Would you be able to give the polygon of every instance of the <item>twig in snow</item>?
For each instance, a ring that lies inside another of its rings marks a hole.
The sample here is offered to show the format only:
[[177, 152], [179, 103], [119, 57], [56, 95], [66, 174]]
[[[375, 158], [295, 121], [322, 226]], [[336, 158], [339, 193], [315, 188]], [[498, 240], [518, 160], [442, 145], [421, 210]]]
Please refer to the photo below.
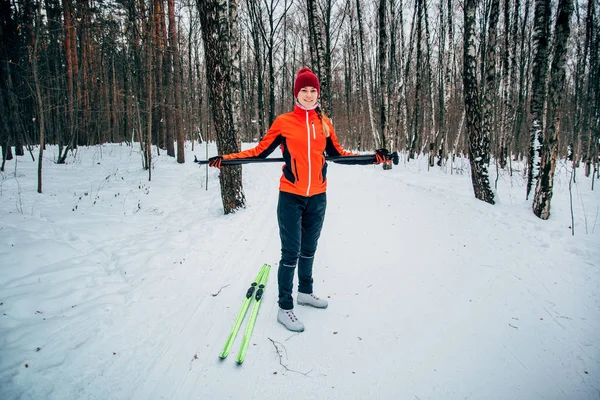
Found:
[[298, 333], [296, 333], [291, 335], [286, 339], [284, 340], [287, 341], [293, 337], [294, 337], [298, 335], [300, 334]]
[[301, 374], [305, 376], [309, 376], [307, 375], [313, 370], [311, 370], [306, 373], [305, 373], [288, 368], [287, 365], [283, 364], [282, 361], [282, 352], [279, 346], [281, 346], [286, 354], [286, 358], [287, 356], [287, 351], [283, 345], [279, 342], [277, 342], [270, 338], [268, 338], [273, 344], [279, 357], [279, 362], [282, 367], [285, 368], [286, 371], [293, 372]]
[[510, 326], [515, 329], [517, 329], [519, 328], [509, 323], [509, 327]]
[[215, 297], [219, 295], [222, 290], [223, 289], [229, 286], [231, 284], [226, 284], [228, 285], [223, 286], [219, 289], [217, 293], [213, 294], [210, 295], [214, 297]]

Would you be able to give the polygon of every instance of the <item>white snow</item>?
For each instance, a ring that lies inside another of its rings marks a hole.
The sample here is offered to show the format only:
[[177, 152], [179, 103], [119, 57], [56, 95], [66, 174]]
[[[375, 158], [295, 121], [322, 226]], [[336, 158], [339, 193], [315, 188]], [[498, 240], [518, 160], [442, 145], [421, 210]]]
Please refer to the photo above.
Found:
[[[568, 170], [562, 163], [556, 172], [551, 218], [545, 222], [532, 215], [521, 170], [510, 177], [502, 170], [494, 206], [474, 199], [467, 160], [457, 160], [458, 172], [437, 168], [427, 171], [427, 157], [402, 163], [388, 172], [377, 166], [329, 165], [328, 209], [314, 268], [315, 294], [330, 300], [327, 310], [295, 307], [307, 330], [296, 335], [277, 323], [277, 269], [280, 253], [276, 214], [280, 168], [276, 163], [244, 165], [244, 189], [248, 207], [231, 215], [223, 216], [217, 170], [208, 170], [208, 192], [205, 186], [206, 168], [192, 163], [194, 153], [204, 159], [205, 147], [199, 144], [193, 154], [188, 143], [185, 165], [163, 154], [155, 158], [151, 183], [142, 169], [139, 146], [107, 145], [79, 149], [66, 165], [54, 165], [57, 149], [51, 146], [44, 154], [44, 194], [36, 194], [36, 165], [28, 155], [8, 162], [0, 186], [0, 399], [305, 399], [598, 399], [600, 392], [600, 196], [580, 170], [573, 188], [575, 236], [571, 235]], [[250, 283], [264, 262], [273, 265], [246, 360], [240, 367], [235, 363], [244, 324], [227, 360], [218, 358]], [[213, 144], [208, 154], [217, 154]]]

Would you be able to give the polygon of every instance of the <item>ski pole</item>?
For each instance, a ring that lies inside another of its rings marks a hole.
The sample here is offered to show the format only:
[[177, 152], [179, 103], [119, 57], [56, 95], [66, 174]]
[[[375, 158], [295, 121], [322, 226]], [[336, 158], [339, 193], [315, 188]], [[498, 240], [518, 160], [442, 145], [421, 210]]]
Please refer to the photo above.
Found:
[[[366, 155], [338, 156], [326, 156], [325, 159], [335, 163], [349, 163], [362, 161], [363, 162], [371, 162], [375, 163], [376, 159], [376, 154], [368, 154]], [[256, 163], [273, 163], [277, 162], [279, 163], [284, 162], [284, 158], [238, 158], [240, 159], [222, 160], [220, 165], [238, 165]], [[399, 162], [399, 157], [397, 152], [394, 152], [387, 155], [387, 160], [392, 162], [397, 166]], [[198, 160], [195, 158], [194, 162], [201, 165], [208, 164], [209, 160]]]

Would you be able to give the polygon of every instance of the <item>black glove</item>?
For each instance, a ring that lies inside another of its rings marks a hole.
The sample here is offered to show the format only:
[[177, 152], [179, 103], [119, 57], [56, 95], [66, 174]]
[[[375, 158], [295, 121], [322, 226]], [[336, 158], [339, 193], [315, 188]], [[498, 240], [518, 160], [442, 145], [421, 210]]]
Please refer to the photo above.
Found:
[[222, 164], [223, 156], [215, 156], [208, 159], [208, 164], [210, 167], [221, 168], [222, 166]]
[[374, 164], [379, 164], [385, 162], [389, 162], [390, 160], [390, 154], [388, 150], [386, 149], [380, 149], [376, 151], [375, 157], [376, 159]]

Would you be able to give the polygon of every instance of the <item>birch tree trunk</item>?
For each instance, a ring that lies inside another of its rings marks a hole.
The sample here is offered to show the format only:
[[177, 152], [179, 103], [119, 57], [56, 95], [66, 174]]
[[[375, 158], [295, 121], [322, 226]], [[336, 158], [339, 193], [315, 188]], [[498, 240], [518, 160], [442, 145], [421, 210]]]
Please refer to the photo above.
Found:
[[464, 11], [464, 61], [463, 82], [466, 117], [466, 126], [469, 146], [469, 159], [471, 167], [471, 175], [475, 198], [494, 205], [494, 195], [490, 187], [489, 178], [486, 161], [489, 157], [489, 138], [484, 135], [481, 125], [481, 108], [477, 82], [477, 52], [475, 44], [475, 19], [477, 0], [465, 0]]
[[229, 57], [231, 61], [231, 76], [229, 86], [231, 92], [232, 114], [232, 122], [234, 131], [238, 140], [240, 140], [239, 133], [241, 130], [242, 121], [241, 112], [241, 75], [240, 64], [240, 37], [238, 21], [238, 16], [239, 0], [229, 0], [229, 24], [230, 28], [229, 49]]
[[[387, 29], [386, 6], [388, 0], [380, 0], [379, 7], [379, 61], [380, 91], [381, 100], [380, 109], [380, 118], [381, 134], [380, 141], [383, 146], [381, 147], [390, 150], [389, 131], [388, 113], [389, 105], [388, 78], [388, 42]], [[383, 163], [383, 169], [391, 169], [392, 163]]]
[[554, 52], [551, 66], [548, 92], [548, 105], [546, 127], [542, 141], [540, 173], [536, 185], [533, 202], [533, 213], [541, 219], [548, 219], [550, 215], [550, 208], [553, 191], [553, 180], [558, 150], [560, 107], [565, 79], [565, 68], [567, 52], [567, 44], [570, 33], [570, 21], [573, 8], [573, 0], [559, 0], [554, 33], [554, 41], [553, 46]]
[[546, 83], [548, 71], [548, 60], [550, 29], [550, 19], [551, 15], [550, 4], [550, 0], [535, 0], [534, 25], [534, 39], [535, 53], [532, 71], [533, 80], [532, 87], [532, 93], [530, 109], [529, 132], [530, 136], [528, 166], [526, 198], [528, 198], [534, 183], [538, 176], [541, 159], [541, 148], [543, 145], [543, 139], [542, 135], [544, 130], [543, 121], [544, 104], [546, 96]]
[[[594, 26], [598, 23], [596, 13], [596, 7], [594, 0], [589, 0], [587, 5], [586, 26], [586, 30], [582, 60], [581, 75], [581, 80], [576, 81], [583, 83], [577, 93], [581, 100], [581, 104], [579, 108], [577, 126], [580, 140], [581, 158], [584, 164], [584, 176], [589, 177], [590, 175], [592, 162], [598, 163], [593, 156], [595, 147], [594, 142], [593, 126], [597, 125], [598, 111], [594, 98], [595, 86], [598, 86], [597, 79], [599, 78], [598, 65], [598, 38], [600, 35], [597, 31], [600, 26]], [[587, 74], [587, 78], [583, 77]]]
[[[238, 136], [234, 122], [230, 87], [232, 69], [229, 49], [230, 45], [228, 4], [227, 0], [197, 0], [197, 6], [200, 16], [206, 63], [207, 84], [211, 106], [213, 123], [215, 127], [218, 153], [223, 154], [235, 153], [240, 151]], [[221, 194], [225, 215], [234, 212], [238, 209], [245, 207], [245, 198], [242, 185], [242, 166], [228, 166], [221, 169], [220, 178]]]
[[[493, 133], [495, 108], [495, 100], [497, 99], [496, 82], [496, 65], [497, 43], [497, 28], [499, 17], [499, 0], [492, 0], [490, 10], [488, 30], [486, 52], [485, 72], [483, 90], [484, 90], [483, 105], [483, 116], [482, 135], [489, 139]], [[483, 160], [487, 165], [489, 162], [489, 158]]]
[[408, 147], [409, 159], [414, 159], [416, 148], [421, 136], [421, 124], [423, 117], [423, 115], [421, 111], [423, 74], [423, 49], [422, 45], [423, 17], [423, 0], [415, 0], [416, 26], [416, 51], [415, 84], [412, 133]]

